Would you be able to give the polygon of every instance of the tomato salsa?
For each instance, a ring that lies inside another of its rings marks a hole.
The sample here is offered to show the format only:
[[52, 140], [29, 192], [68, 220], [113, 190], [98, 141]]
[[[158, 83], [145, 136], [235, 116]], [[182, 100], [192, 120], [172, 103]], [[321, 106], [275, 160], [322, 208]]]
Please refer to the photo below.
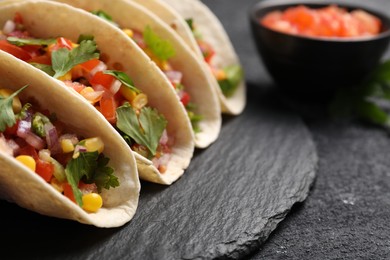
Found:
[[74, 42], [69, 39], [62, 37], [50, 39], [35, 39], [25, 28], [22, 16], [16, 13], [14, 19], [6, 22], [0, 35], [0, 50], [5, 51], [26, 62], [42, 70], [51, 76], [62, 81], [69, 87], [81, 95], [105, 117], [119, 132], [134, 151], [151, 160], [157, 169], [162, 173], [166, 171], [171, 152], [171, 147], [174, 141], [166, 132], [167, 120], [157, 110], [148, 106], [148, 96], [138, 89], [128, 75], [120, 71], [108, 69], [93, 37], [88, 35], [80, 35], [78, 41]]
[[84, 138], [69, 131], [64, 123], [56, 119], [55, 114], [41, 108], [32, 101], [22, 103], [17, 95], [28, 85], [13, 93], [10, 89], [0, 88], [0, 104], [2, 108], [0, 120], [0, 152], [12, 156], [22, 164], [37, 174], [45, 181], [50, 184], [58, 191], [88, 212], [97, 212], [103, 205], [103, 200], [99, 194], [101, 190], [119, 186], [118, 178], [114, 174], [114, 169], [106, 165], [109, 159], [103, 155], [104, 143], [100, 137]]
[[266, 27], [274, 30], [286, 33], [314, 37], [367, 37], [376, 35], [380, 33], [382, 24], [379, 18], [363, 10], [359, 9], [349, 11], [336, 5], [331, 5], [321, 8], [311, 8], [304, 5], [300, 5], [288, 8], [284, 11], [278, 10], [270, 12], [258, 21]]

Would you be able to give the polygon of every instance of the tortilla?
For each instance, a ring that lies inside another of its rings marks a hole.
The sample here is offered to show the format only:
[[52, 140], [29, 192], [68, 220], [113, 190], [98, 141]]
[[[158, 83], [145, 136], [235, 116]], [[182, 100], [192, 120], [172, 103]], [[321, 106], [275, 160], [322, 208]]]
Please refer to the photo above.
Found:
[[[104, 142], [105, 146], [104, 154], [110, 158], [109, 165], [114, 168], [120, 183], [119, 187], [103, 190], [102, 194], [104, 205], [97, 213], [88, 213], [63, 195], [46, 182], [37, 174], [18, 162], [12, 157], [0, 152], [0, 198], [9, 200], [23, 207], [41, 214], [55, 217], [74, 220], [99, 227], [116, 227], [124, 224], [131, 220], [137, 209], [140, 188], [135, 159], [128, 146], [100, 113], [90, 108], [90, 105], [77, 94], [69, 91], [63, 86], [59, 85], [57, 80], [53, 79], [42, 72], [4, 52], [0, 52], [0, 88], [7, 88], [14, 91], [28, 84], [28, 87], [19, 94], [20, 99], [34, 98], [42, 108], [46, 108], [55, 113], [60, 121], [65, 122], [70, 130], [85, 137], [100, 136]], [[65, 99], [67, 102], [66, 109], [63, 104]]]
[[178, 97], [163, 73], [158, 68], [143, 52], [143, 51], [120, 30], [115, 28], [99, 18], [87, 12], [62, 3], [36, 0], [38, 1], [19, 1], [0, 5], [0, 24], [4, 24], [7, 20], [12, 19], [16, 12], [20, 13], [27, 29], [35, 38], [50, 38], [62, 36], [76, 42], [80, 34], [93, 35], [102, 56], [104, 56], [109, 69], [119, 69], [128, 75], [133, 81], [135, 86], [147, 95], [150, 106], [157, 109], [168, 120], [167, 133], [174, 138], [174, 144], [171, 148], [171, 156], [165, 173], [161, 174], [152, 161], [135, 152], [140, 179], [168, 185], [177, 180], [188, 166], [193, 155], [194, 149], [194, 138], [190, 123], [185, 110], [180, 104]]
[[175, 55], [168, 60], [173, 69], [183, 74], [183, 83], [186, 91], [190, 94], [192, 103], [195, 104], [195, 113], [201, 115], [202, 119], [199, 124], [200, 131], [195, 133], [195, 145], [199, 148], [205, 148], [215, 141], [219, 134], [221, 126], [221, 114], [218, 97], [212, 85], [213, 84], [208, 75], [208, 68], [197, 57], [176, 33], [173, 29], [168, 26], [155, 15], [145, 8], [133, 2], [124, 0], [115, 0], [117, 1], [103, 0], [98, 1], [90, 0], [57, 0], [60, 2], [66, 3], [76, 7], [81, 8], [90, 12], [100, 10], [111, 16], [113, 21], [118, 24], [121, 29], [130, 29], [143, 32], [148, 25], [161, 39], [168, 41], [175, 51]]
[[[213, 65], [222, 68], [231, 65], [240, 64], [239, 59], [230, 40], [221, 23], [215, 15], [211, 12], [209, 8], [200, 1], [196, 0], [132, 0], [154, 12], [158, 16], [167, 24], [176, 30], [179, 35], [191, 46], [191, 49], [195, 49], [199, 58], [203, 59], [189, 26], [182, 25], [185, 19], [193, 19], [196, 25], [197, 30], [202, 34], [205, 40], [213, 46], [217, 56], [213, 60]], [[242, 79], [233, 95], [228, 97], [223, 94], [215, 77], [210, 73], [209, 75], [218, 94], [220, 101], [222, 112], [228, 114], [237, 115], [241, 113], [245, 107], [246, 103], [246, 87], [244, 79]]]

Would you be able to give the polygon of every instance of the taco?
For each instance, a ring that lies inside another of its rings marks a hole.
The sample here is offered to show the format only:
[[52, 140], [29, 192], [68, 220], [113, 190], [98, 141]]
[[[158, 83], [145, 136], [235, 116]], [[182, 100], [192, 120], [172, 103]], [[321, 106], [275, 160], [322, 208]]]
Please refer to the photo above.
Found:
[[125, 33], [92, 14], [61, 3], [45, 1], [19, 1], [0, 6], [0, 23], [3, 27], [0, 49], [8, 52], [52, 76], [72, 91], [78, 92], [116, 128], [135, 153], [140, 178], [145, 180], [163, 184], [170, 184], [177, 180], [188, 166], [194, 152], [194, 137], [187, 114], [170, 83], [161, 71]]
[[[167, 24], [177, 31], [177, 32], [191, 47], [198, 55], [202, 59], [206, 62], [210, 69], [210, 77], [213, 81], [221, 103], [222, 112], [235, 115], [240, 114], [244, 109], [246, 102], [246, 88], [242, 68], [238, 57], [229, 38], [222, 25], [215, 15], [211, 12], [209, 8], [200, 1], [196, 0], [132, 0], [146, 7], [157, 15]], [[187, 22], [187, 26], [183, 25], [184, 20]]]
[[6, 53], [0, 51], [0, 105], [1, 109], [0, 124], [0, 198], [8, 200], [26, 208], [45, 215], [74, 220], [100, 227], [115, 227], [120, 226], [131, 220], [136, 211], [140, 188], [135, 159], [128, 146], [104, 118], [78, 95], [69, 91], [63, 86], [55, 86], [59, 83], [42, 72]]
[[121, 29], [141, 47], [145, 52], [159, 67], [164, 73], [172, 84], [176, 91], [190, 118], [195, 135], [195, 145], [199, 148], [204, 148], [208, 146], [217, 139], [221, 126], [221, 117], [218, 97], [213, 88], [212, 83], [208, 76], [208, 69], [196, 56], [176, 33], [156, 16], [145, 8], [133, 2], [122, 0], [113, 1], [107, 0], [94, 1], [92, 0], [57, 0], [60, 2], [66, 3], [93, 13]]

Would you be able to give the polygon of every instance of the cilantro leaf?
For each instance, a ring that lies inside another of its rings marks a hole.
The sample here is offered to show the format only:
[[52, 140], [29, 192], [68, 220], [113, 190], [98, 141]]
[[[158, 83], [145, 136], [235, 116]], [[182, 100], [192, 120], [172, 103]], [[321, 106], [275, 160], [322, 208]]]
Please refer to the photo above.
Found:
[[98, 152], [96, 151], [94, 152], [81, 152], [78, 157], [69, 161], [65, 169], [65, 172], [68, 183], [71, 185], [74, 196], [76, 201], [79, 206], [82, 206], [82, 194], [78, 186], [79, 181], [85, 176], [90, 179], [97, 166]]
[[146, 26], [145, 31], [144, 29], [143, 37], [146, 44], [155, 56], [159, 59], [163, 61], [167, 60], [175, 55], [175, 50], [169, 41], [162, 39], [155, 33], [153, 31], [150, 26]]
[[38, 69], [39, 69], [44, 72], [50, 76], [54, 76], [55, 72], [52, 67], [51, 65], [36, 63], [32, 63], [34, 62], [28, 64], [30, 64], [31, 65]]
[[56, 39], [42, 39], [26, 38], [8, 37], [7, 36], [7, 41], [11, 43], [12, 44], [19, 46], [29, 45], [33, 45], [48, 46], [48, 45], [56, 43]]
[[147, 107], [143, 107], [140, 111], [139, 118], [137, 115], [135, 110], [127, 103], [117, 109], [117, 121], [116, 126], [124, 133], [134, 139], [136, 143], [143, 145], [148, 148], [148, 149], [153, 156], [156, 154], [156, 150], [163, 132], [166, 127], [167, 122], [163, 115], [159, 114], [156, 109], [151, 108]]
[[81, 42], [79, 46], [71, 50], [65, 48], [61, 48], [57, 50], [52, 52], [52, 67], [55, 72], [53, 78], [58, 78], [64, 75], [69, 71], [75, 66], [89, 60], [99, 58], [99, 54], [97, 50], [96, 43], [95, 41], [87, 40]]
[[13, 98], [16, 96], [28, 86], [26, 85], [18, 90], [14, 92], [14, 93], [7, 97], [4, 97], [0, 96], [0, 132], [4, 132], [6, 128], [9, 127], [13, 126], [16, 122], [15, 115], [12, 108]]
[[95, 15], [112, 24], [116, 26], [117, 27], [118, 27], [120, 26], [116, 23], [114, 21], [110, 15], [104, 11], [100, 10], [95, 10], [90, 12]]
[[133, 82], [129, 76], [126, 73], [118, 71], [110, 70], [106, 70], [102, 73], [114, 76], [117, 79], [125, 86], [133, 91], [138, 94], [138, 93], [142, 92], [137, 88], [135, 87]]
[[117, 177], [112, 173], [114, 173], [114, 169], [108, 166], [107, 165], [109, 161], [109, 158], [105, 157], [102, 154], [99, 158], [97, 165], [97, 168], [91, 180], [87, 180], [86, 182], [90, 181], [95, 183], [99, 193], [103, 188], [108, 190], [112, 187], [114, 188], [119, 186], [119, 182]]
[[226, 79], [225, 79], [218, 81], [220, 87], [223, 93], [226, 97], [228, 97], [232, 96], [237, 88], [243, 77], [243, 72], [241, 66], [237, 65], [231, 65], [229, 66], [228, 66], [223, 69], [226, 75]]

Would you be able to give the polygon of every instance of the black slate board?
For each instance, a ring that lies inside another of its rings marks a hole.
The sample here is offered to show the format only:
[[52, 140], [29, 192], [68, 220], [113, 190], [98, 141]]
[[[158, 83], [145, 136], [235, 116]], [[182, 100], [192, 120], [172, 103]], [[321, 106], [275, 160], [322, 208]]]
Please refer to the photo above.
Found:
[[[197, 151], [191, 164], [183, 177], [176, 183], [169, 187], [142, 182], [142, 189], [138, 211], [133, 220], [123, 227], [114, 229], [99, 229], [69, 221], [45, 217], [25, 210], [6, 202], [0, 201], [1, 259], [122, 259], [126, 258], [145, 259], [241, 258], [257, 250], [284, 217], [295, 203], [304, 200], [314, 179], [317, 162], [316, 150], [310, 134], [300, 118], [288, 110], [281, 107], [276, 94], [256, 78], [263, 75], [262, 68], [258, 66], [259, 70], [247, 76], [248, 88], [248, 104], [243, 114], [237, 117], [225, 117], [220, 138], [209, 149]], [[244, 37], [239, 52], [246, 70], [249, 66], [257, 64], [247, 24], [246, 13], [247, 9], [243, 8], [230, 21], [235, 23], [233, 28], [228, 28], [229, 33], [233, 32], [233, 40], [238, 41]], [[237, 1], [229, 0], [224, 8], [227, 12], [225, 18], [240, 5]]]

